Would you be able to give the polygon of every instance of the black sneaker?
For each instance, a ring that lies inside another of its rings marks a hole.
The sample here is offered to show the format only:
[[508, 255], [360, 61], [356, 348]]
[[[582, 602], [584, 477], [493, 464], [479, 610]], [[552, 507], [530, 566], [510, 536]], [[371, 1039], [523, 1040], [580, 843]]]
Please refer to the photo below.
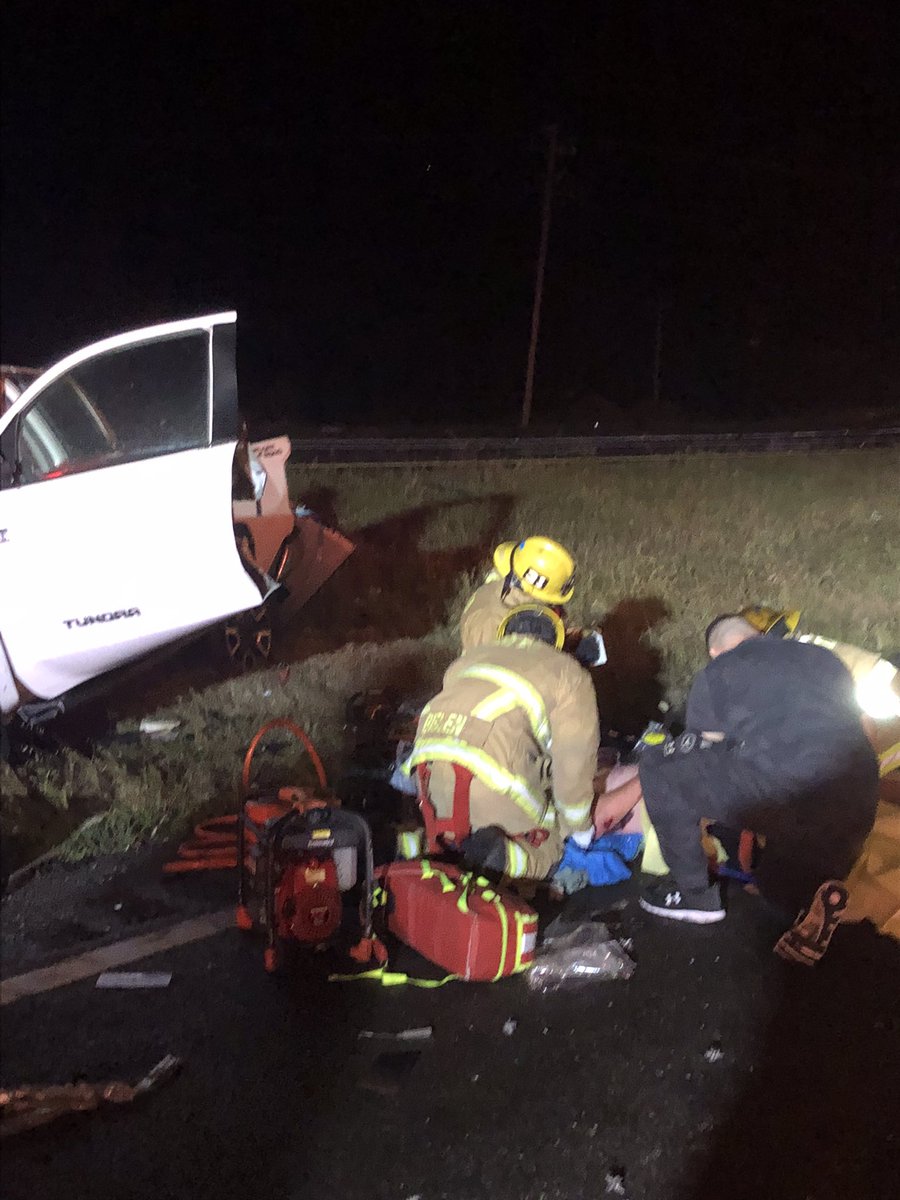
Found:
[[714, 887], [682, 891], [673, 879], [664, 879], [644, 887], [639, 903], [644, 910], [664, 918], [698, 924], [714, 923], [723, 920], [726, 914], [720, 899], [718, 888]]

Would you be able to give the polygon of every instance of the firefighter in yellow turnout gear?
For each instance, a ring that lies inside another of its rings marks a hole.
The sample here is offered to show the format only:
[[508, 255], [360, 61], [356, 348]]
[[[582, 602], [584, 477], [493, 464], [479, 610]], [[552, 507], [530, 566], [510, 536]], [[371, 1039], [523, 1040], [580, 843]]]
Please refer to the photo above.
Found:
[[546, 537], [534, 536], [517, 543], [507, 542], [500, 544], [493, 553], [493, 569], [469, 600], [462, 615], [460, 631], [463, 651], [496, 642], [500, 625], [513, 609], [534, 601], [549, 606], [562, 606], [570, 601], [574, 592], [575, 563], [568, 551], [558, 543]]
[[589, 674], [570, 656], [560, 652], [562, 629], [558, 616], [534, 603], [508, 613], [499, 641], [463, 653], [447, 670], [442, 691], [423, 709], [407, 770], [416, 772], [430, 852], [444, 840], [461, 847], [468, 861], [480, 867], [504, 872], [510, 878], [541, 880], [548, 876], [562, 856], [564, 839], [571, 835], [582, 847], [589, 844], [593, 833], [591, 816], [599, 734], [596, 700]]

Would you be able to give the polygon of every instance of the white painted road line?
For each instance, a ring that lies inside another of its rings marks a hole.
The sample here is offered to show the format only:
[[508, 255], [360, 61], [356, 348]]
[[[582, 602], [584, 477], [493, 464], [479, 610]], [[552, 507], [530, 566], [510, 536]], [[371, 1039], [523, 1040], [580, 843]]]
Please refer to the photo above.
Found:
[[207, 938], [234, 926], [234, 908], [229, 908], [199, 917], [189, 919], [171, 927], [114, 943], [61, 961], [46, 967], [22, 974], [0, 982], [0, 1005], [5, 1005], [26, 997], [38, 994], [77, 982], [170, 949]]

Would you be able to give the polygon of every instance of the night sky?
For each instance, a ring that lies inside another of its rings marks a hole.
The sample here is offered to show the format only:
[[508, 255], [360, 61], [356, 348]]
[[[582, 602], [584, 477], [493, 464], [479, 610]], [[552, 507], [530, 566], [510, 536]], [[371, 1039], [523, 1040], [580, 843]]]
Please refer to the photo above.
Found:
[[[571, 153], [559, 162], [533, 412], [537, 429], [646, 429], [774, 418], [806, 422], [886, 410], [900, 393], [900, 154], [900, 8], [895, 0], [692, 3], [683, 0], [379, 3], [363, 0], [310, 3], [31, 3], [6, 5], [3, 51], [3, 360], [38, 366], [109, 332], [226, 307], [237, 308], [241, 401], [254, 419], [296, 432], [319, 424], [512, 428], [522, 398], [548, 124], [555, 121]], [[661, 318], [661, 403], [652, 401], [654, 338]]]

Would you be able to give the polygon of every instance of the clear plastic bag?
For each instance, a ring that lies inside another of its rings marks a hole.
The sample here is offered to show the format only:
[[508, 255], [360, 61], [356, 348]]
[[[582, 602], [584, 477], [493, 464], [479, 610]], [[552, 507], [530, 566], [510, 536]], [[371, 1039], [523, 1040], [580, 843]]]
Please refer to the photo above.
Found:
[[529, 987], [542, 993], [554, 992], [562, 988], [570, 989], [584, 984], [614, 979], [629, 979], [635, 970], [635, 964], [619, 941], [612, 938], [605, 923], [592, 921], [577, 925], [569, 932], [547, 938], [537, 952], [534, 963], [527, 976]]

